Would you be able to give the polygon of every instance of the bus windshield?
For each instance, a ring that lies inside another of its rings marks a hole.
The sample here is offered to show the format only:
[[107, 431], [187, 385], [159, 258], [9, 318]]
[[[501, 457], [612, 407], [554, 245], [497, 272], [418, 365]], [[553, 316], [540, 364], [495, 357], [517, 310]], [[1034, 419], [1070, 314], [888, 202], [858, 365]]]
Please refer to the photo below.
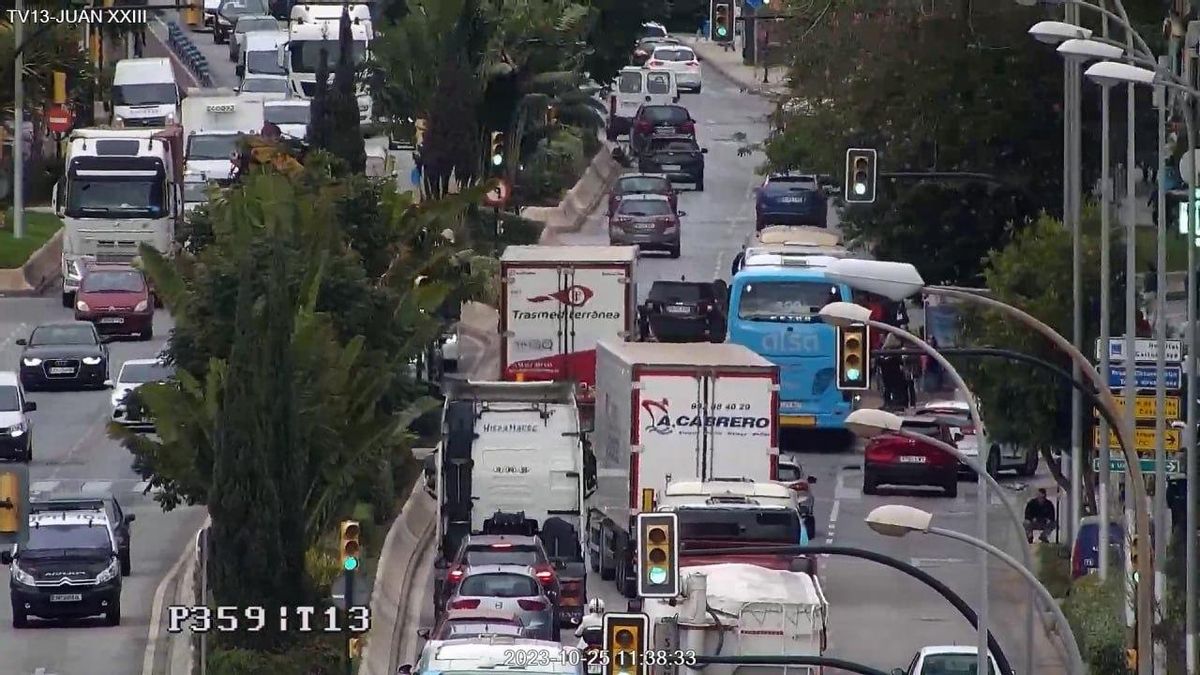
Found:
[[837, 285], [820, 281], [766, 281], [749, 283], [743, 286], [738, 301], [738, 317], [744, 320], [767, 321], [791, 321], [809, 319], [816, 316], [820, 309], [829, 303], [842, 300], [840, 289]]

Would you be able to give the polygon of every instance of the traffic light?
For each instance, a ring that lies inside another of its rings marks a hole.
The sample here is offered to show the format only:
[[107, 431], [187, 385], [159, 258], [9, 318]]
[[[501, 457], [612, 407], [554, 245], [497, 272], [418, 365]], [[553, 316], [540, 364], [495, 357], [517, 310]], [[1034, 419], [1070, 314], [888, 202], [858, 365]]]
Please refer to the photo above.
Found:
[[348, 641], [348, 657], [353, 660], [361, 658], [363, 645], [363, 638], [355, 637], [351, 637]]
[[498, 168], [503, 166], [505, 159], [505, 135], [501, 132], [492, 132], [491, 136], [490, 151], [490, 163], [492, 167]]
[[638, 563], [637, 567], [638, 579], [637, 589], [639, 597], [664, 598], [673, 598], [679, 595], [679, 582], [678, 519], [676, 513], [642, 513], [637, 516], [638, 548]]
[[16, 463], [0, 467], [0, 544], [14, 544], [23, 541], [28, 530], [29, 494], [28, 465]]
[[847, 150], [846, 161], [846, 172], [844, 194], [844, 200], [848, 203], [873, 203], [876, 199], [877, 161], [877, 150], [852, 148]]
[[712, 27], [711, 39], [716, 42], [730, 42], [733, 38], [733, 16], [732, 3], [725, 1], [715, 1], [712, 6]]
[[346, 520], [340, 523], [340, 552], [342, 563], [342, 569], [346, 571], [354, 571], [358, 569], [360, 562], [360, 537], [361, 529], [358, 521]]
[[648, 636], [649, 620], [646, 614], [622, 614], [608, 613], [603, 616], [603, 652], [610, 656], [605, 664], [603, 675], [648, 675], [649, 669], [644, 657], [648, 649]]
[[1134, 534], [1130, 536], [1129, 554], [1131, 575], [1134, 583], [1139, 582], [1138, 559], [1138, 535]]
[[839, 326], [837, 330], [837, 387], [841, 390], [865, 390], [869, 388], [870, 371], [869, 354], [869, 331], [867, 326], [862, 324]]
[[62, 71], [53, 71], [53, 103], [60, 105], [66, 104], [67, 99], [67, 73]]

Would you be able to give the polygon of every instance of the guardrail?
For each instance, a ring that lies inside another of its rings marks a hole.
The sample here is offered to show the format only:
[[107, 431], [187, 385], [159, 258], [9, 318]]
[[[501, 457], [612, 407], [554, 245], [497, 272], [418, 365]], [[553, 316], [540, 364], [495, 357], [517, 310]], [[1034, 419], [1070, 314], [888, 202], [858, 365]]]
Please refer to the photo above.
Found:
[[197, 78], [203, 87], [212, 87], [213, 83], [207, 59], [188, 35], [176, 22], [171, 21], [167, 23], [168, 35], [168, 46], [180, 59], [183, 63]]

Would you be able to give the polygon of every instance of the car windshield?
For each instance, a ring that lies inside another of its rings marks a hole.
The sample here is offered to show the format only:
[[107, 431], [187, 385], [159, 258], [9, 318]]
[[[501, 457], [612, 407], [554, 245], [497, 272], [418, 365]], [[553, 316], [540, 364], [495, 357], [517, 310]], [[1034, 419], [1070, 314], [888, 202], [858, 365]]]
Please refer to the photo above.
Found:
[[173, 374], [173, 369], [165, 364], [137, 363], [125, 363], [121, 369], [118, 380], [122, 383], [142, 383], [163, 381], [169, 379]]
[[[925, 656], [919, 675], [974, 675], [978, 672], [977, 667], [977, 655], [971, 654], [938, 654]], [[989, 662], [989, 674], [996, 675], [994, 664]]]
[[698, 152], [699, 148], [695, 141], [684, 139], [653, 139], [650, 148], [650, 152], [690, 153]]
[[13, 386], [0, 386], [0, 412], [20, 412], [21, 408], [19, 400], [17, 387]]
[[682, 302], [693, 303], [713, 298], [710, 286], [700, 284], [680, 282], [654, 282], [647, 299], [658, 302]]
[[98, 343], [91, 325], [54, 325], [52, 326], [42, 326], [35, 329], [31, 335], [29, 342], [29, 346], [50, 345], [93, 345]]
[[642, 74], [639, 72], [623, 72], [618, 81], [618, 91], [622, 93], [633, 94], [640, 93], [642, 88]]
[[467, 549], [465, 556], [465, 563], [470, 566], [505, 564], [527, 565], [532, 566], [546, 562], [534, 546], [515, 546], [479, 548]]
[[111, 552], [111, 542], [107, 529], [102, 525], [78, 525], [72, 524], [35, 527], [28, 527], [28, 540], [21, 547], [24, 552], [29, 552], [70, 549], [86, 549], [104, 552]]
[[68, 179], [66, 215], [76, 217], [93, 217], [119, 214], [128, 217], [162, 218], [166, 214], [164, 195], [164, 179], [163, 175], [131, 176], [100, 175], [84, 176], [72, 173]]
[[464, 596], [512, 598], [521, 597], [533, 597], [541, 594], [536, 580], [532, 577], [519, 574], [505, 573], [487, 573], [468, 576], [459, 587], [458, 594]]
[[795, 543], [798, 539], [801, 524], [798, 513], [791, 509], [758, 510], [754, 509], [688, 508], [676, 509], [679, 519], [680, 539], [687, 540], [724, 539], [743, 541]]
[[[246, 53], [246, 73], [277, 75], [287, 75], [286, 68], [279, 63], [278, 53], [274, 51], [255, 50]], [[243, 91], [264, 91], [247, 88], [243, 85]], [[279, 91], [286, 91], [286, 81], [280, 81], [285, 86]], [[268, 91], [276, 91], [275, 88]]]
[[667, 33], [664, 27], [660, 25], [655, 25], [649, 24], [647, 25], [643, 25], [642, 32], [643, 37], [667, 37]]
[[649, 73], [647, 76], [647, 93], [652, 94], [666, 94], [670, 93], [671, 81], [669, 73]]
[[289, 90], [287, 81], [285, 79], [265, 78], [246, 78], [241, 85], [241, 92], [274, 93], [287, 93]]
[[291, 105], [287, 106], [266, 106], [264, 109], [265, 120], [275, 124], [301, 124], [308, 125], [310, 117], [310, 109], [308, 105], [300, 105], [294, 106]]
[[246, 16], [239, 19], [236, 25], [236, 32], [245, 33], [257, 31], [279, 31], [278, 21], [270, 17], [250, 17]]
[[643, 110], [643, 117], [650, 121], [660, 123], [679, 123], [688, 121], [689, 117], [688, 111], [684, 108], [676, 106], [646, 106]]
[[236, 133], [235, 134], [193, 135], [189, 137], [186, 155], [188, 160], [219, 160], [224, 159], [229, 160], [237, 150], [239, 137]]
[[656, 194], [665, 194], [671, 191], [671, 185], [668, 179], [664, 177], [646, 177], [641, 176], [637, 177], [622, 178], [618, 183], [616, 192], [619, 194], [643, 194], [647, 193]]
[[905, 431], [932, 437], [940, 437], [940, 427], [937, 423], [917, 421], [906, 421], [902, 422], [901, 428]]
[[268, 14], [268, 9], [265, 0], [227, 0], [219, 6], [218, 13], [228, 19], [232, 19], [243, 15], [251, 15]]
[[505, 635], [522, 636], [523, 630], [521, 626], [506, 622], [485, 622], [477, 620], [449, 621], [443, 631], [444, 639], [474, 637], [482, 635]]
[[672, 212], [669, 202], [665, 200], [647, 200], [643, 199], [631, 200], [626, 199], [620, 202], [618, 206], [617, 213], [622, 215], [638, 217], [655, 216], [669, 216]]
[[163, 104], [177, 104], [179, 92], [174, 83], [130, 83], [132, 84], [113, 85], [111, 89], [112, 105], [129, 106]]
[[[326, 63], [331, 70], [336, 67], [339, 56], [339, 42], [335, 39], [329, 40], [315, 40], [293, 41], [289, 43], [288, 48], [290, 53], [292, 70], [296, 72], [312, 73], [316, 71], [323, 49], [325, 53]], [[353, 62], [356, 66], [365, 61], [367, 50], [367, 44], [365, 40], [354, 40], [351, 44], [351, 53]]]
[[674, 62], [687, 62], [696, 60], [695, 55], [690, 49], [684, 48], [658, 48], [653, 54], [652, 58], [658, 60]]
[[188, 203], [203, 202], [208, 202], [207, 184], [203, 182], [184, 182], [183, 187], [184, 202]]
[[133, 271], [95, 271], [87, 274], [82, 281], [81, 292], [128, 292], [133, 293], [146, 291], [145, 280], [139, 272]]
[[842, 300], [838, 286], [818, 281], [771, 281], [746, 284], [743, 288], [739, 300], [739, 317], [743, 319], [773, 320], [802, 319], [814, 316], [828, 303]]
[[803, 479], [803, 474], [799, 466], [780, 463], [778, 466], [777, 473], [777, 479], [782, 482], [793, 482]]

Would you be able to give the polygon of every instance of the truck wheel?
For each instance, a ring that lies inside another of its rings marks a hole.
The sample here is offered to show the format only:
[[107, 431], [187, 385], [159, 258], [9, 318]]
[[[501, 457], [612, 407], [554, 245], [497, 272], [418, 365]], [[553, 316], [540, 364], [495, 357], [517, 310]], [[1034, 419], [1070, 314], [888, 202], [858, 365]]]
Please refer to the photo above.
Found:
[[997, 477], [1000, 470], [1000, 453], [998, 447], [993, 446], [987, 457], [986, 468], [989, 475], [993, 477]]
[[66, 308], [71, 308], [74, 304], [74, 294], [69, 292], [63, 291], [61, 295], [62, 306]]
[[810, 541], [814, 539], [816, 535], [816, 527], [815, 518], [812, 514], [804, 516], [803, 522], [808, 537]]
[[956, 498], [958, 494], [958, 486], [957, 475], [952, 475], [949, 481], [944, 484], [943, 489], [947, 498]]
[[615, 577], [615, 566], [611, 563], [612, 549], [605, 531], [602, 529], [600, 541], [600, 551], [599, 572], [602, 580], [613, 580]]
[[1038, 468], [1040, 458], [1037, 450], [1033, 449], [1027, 449], [1026, 461], [1017, 469], [1017, 474], [1022, 477], [1029, 477], [1035, 475]]

